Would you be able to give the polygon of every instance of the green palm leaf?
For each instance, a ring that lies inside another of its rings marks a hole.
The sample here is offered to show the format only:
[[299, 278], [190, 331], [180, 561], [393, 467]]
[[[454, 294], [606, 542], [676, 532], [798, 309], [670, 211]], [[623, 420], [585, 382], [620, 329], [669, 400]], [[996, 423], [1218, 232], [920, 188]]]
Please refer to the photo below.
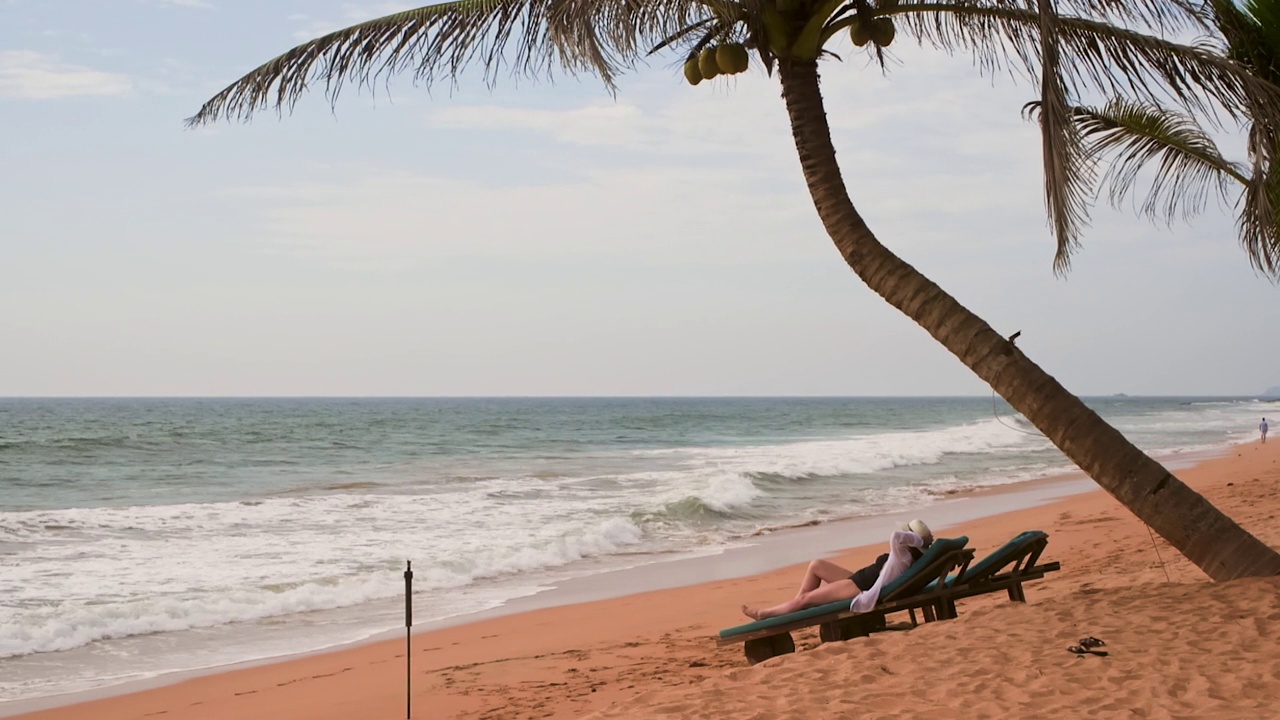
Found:
[[1215, 193], [1226, 201], [1234, 184], [1245, 186], [1249, 182], [1247, 168], [1226, 159], [1206, 132], [1189, 117], [1157, 106], [1115, 99], [1099, 109], [1083, 107], [1073, 108], [1073, 117], [1090, 154], [1115, 158], [1100, 182], [1108, 186], [1111, 203], [1118, 205], [1133, 191], [1145, 168], [1154, 167], [1154, 177], [1141, 209], [1144, 214], [1170, 222], [1179, 215], [1187, 217], [1202, 212], [1210, 195]]
[[1213, 21], [1226, 40], [1228, 57], [1250, 68], [1254, 74], [1272, 83], [1280, 82], [1280, 0], [1249, 0], [1241, 6], [1233, 0], [1212, 0]]

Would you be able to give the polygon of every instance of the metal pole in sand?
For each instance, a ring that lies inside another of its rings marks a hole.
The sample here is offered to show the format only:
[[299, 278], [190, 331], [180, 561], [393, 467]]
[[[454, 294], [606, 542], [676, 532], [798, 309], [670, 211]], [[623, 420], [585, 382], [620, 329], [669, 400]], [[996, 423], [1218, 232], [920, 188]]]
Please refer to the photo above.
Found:
[[405, 613], [406, 635], [406, 720], [411, 718], [411, 645], [412, 610], [412, 585], [413, 573], [411, 569], [411, 561], [407, 561], [407, 567], [404, 573], [405, 587]]

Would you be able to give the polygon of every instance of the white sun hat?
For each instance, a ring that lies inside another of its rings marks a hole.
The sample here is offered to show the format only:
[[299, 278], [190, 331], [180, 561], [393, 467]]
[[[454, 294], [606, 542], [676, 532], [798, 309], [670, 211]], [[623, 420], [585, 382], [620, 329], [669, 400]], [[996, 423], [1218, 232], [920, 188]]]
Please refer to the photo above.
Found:
[[907, 523], [901, 523], [900, 527], [902, 531], [911, 532], [915, 533], [923, 538], [928, 538], [932, 537], [932, 532], [925, 522], [919, 519], [914, 519]]

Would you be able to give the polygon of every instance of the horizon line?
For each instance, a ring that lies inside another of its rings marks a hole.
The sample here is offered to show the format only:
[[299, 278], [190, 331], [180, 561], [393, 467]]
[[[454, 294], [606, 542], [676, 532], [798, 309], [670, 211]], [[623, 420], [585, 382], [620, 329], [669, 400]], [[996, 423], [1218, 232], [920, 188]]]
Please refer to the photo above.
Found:
[[[358, 400], [469, 399], [752, 399], [986, 399], [988, 394], [932, 394], [910, 395], [887, 394], [882, 395], [846, 394], [654, 394], [600, 394], [596, 395], [574, 394], [558, 395], [536, 394], [517, 394], [399, 395], [387, 394], [343, 395], [308, 394], [286, 395], [242, 395], [238, 394], [216, 395], [123, 395], [103, 394], [99, 395], [0, 395], [0, 400], [199, 400], [334, 399]], [[1201, 393], [1144, 395], [1121, 393], [1104, 394], [1076, 394], [1081, 398], [1206, 398], [1280, 400], [1280, 396], [1260, 394], [1205, 394]]]

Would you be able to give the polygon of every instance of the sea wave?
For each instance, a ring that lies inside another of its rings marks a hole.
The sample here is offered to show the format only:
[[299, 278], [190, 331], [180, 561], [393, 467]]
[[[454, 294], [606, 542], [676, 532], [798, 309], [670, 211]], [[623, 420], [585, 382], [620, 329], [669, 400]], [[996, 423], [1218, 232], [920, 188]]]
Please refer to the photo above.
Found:
[[503, 510], [477, 500], [470, 515], [456, 512], [464, 504], [423, 506], [419, 498], [391, 495], [331, 495], [306, 498], [276, 498], [251, 506], [223, 503], [0, 513], [0, 539], [12, 552], [13, 565], [0, 578], [0, 657], [69, 649], [100, 640], [205, 627], [349, 606], [396, 596], [402, 591], [399, 574], [404, 558], [413, 558], [418, 590], [427, 593], [471, 586], [478, 582], [559, 568], [584, 559], [619, 552], [642, 543], [644, 531], [628, 518], [579, 512], [566, 517], [548, 506], [520, 521], [498, 525]]
[[0, 658], [71, 649], [101, 640], [216, 626], [236, 622], [352, 605], [394, 595], [398, 585], [385, 574], [381, 577], [355, 577], [308, 583], [277, 591], [267, 588], [243, 588], [216, 595], [158, 592], [154, 595], [112, 602], [84, 599], [31, 609], [19, 609], [10, 613], [0, 625]]
[[714, 466], [739, 472], [797, 478], [874, 473], [900, 467], [935, 464], [948, 455], [973, 454], [1002, 454], [1012, 451], [1049, 446], [1045, 438], [1016, 431], [1005, 424], [1009, 419], [994, 419], [934, 429], [906, 432], [872, 433], [841, 438], [808, 440], [761, 445], [655, 449], [634, 452], [641, 454], [671, 458], [685, 466]]

